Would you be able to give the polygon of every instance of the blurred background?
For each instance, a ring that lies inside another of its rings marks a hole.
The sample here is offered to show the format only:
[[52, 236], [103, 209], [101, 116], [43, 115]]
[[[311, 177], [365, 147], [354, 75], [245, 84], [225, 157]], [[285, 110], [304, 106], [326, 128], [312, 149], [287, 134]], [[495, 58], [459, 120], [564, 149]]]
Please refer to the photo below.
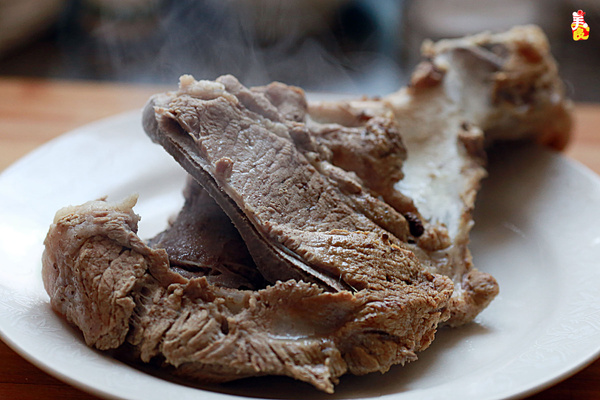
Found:
[[[269, 0], [0, 0], [0, 76], [15, 76], [112, 81], [174, 85], [181, 73], [191, 73], [198, 79], [213, 79], [224, 73], [234, 74], [246, 85], [264, 84], [276, 80], [301, 86], [307, 90], [356, 94], [383, 95], [394, 91], [406, 82], [412, 68], [418, 62], [421, 40], [461, 36], [486, 30], [499, 31], [518, 24], [536, 23], [546, 31], [571, 97], [578, 101], [600, 101], [600, 0]], [[574, 42], [571, 35], [572, 12], [580, 9], [586, 12], [585, 20], [590, 26], [590, 40]]]

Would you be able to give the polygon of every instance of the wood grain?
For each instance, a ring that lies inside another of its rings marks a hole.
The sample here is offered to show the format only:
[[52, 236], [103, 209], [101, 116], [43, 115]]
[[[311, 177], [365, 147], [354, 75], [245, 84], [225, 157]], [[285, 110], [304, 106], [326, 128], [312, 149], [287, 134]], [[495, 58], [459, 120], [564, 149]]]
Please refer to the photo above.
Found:
[[[129, 110], [141, 108], [151, 94], [165, 90], [165, 87], [65, 81], [53, 81], [11, 78], [0, 78], [0, 171], [5, 168], [33, 149], [65, 132], [96, 120]], [[66, 400], [97, 399], [92, 396], [57, 380], [32, 365], [0, 341], [0, 399], [25, 399], [46, 400], [60, 398]], [[566, 155], [580, 162], [600, 175], [600, 104], [577, 104], [575, 112], [576, 126], [572, 141], [566, 151]], [[574, 376], [530, 398], [536, 400], [573, 399], [584, 400], [600, 398], [600, 361], [596, 361]]]
[[68, 131], [90, 122], [126, 111], [142, 108], [151, 94], [164, 91], [165, 87], [153, 86], [142, 86], [108, 83], [61, 81], [1, 78], [0, 83], [0, 170], [5, 168], [20, 157], [42, 144]]

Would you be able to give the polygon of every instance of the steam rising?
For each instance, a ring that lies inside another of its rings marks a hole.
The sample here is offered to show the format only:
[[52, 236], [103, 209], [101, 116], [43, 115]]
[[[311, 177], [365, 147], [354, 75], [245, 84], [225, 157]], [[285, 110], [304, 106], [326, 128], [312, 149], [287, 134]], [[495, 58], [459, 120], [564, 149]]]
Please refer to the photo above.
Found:
[[70, 11], [79, 23], [75, 28], [65, 32], [63, 44], [67, 52], [72, 76], [95, 74], [105, 78], [126, 81], [174, 84], [181, 74], [192, 74], [198, 79], [213, 79], [227, 73], [237, 76], [245, 85], [260, 85], [276, 80], [300, 86], [308, 90], [376, 95], [389, 93], [401, 85], [402, 77], [399, 67], [391, 56], [378, 52], [378, 40], [375, 20], [367, 13], [354, 15], [354, 20], [343, 19], [343, 10], [347, 2], [342, 0], [312, 1], [257, 0], [253, 1], [224, 0], [136, 0], [99, 6], [100, 1], [86, 0]]

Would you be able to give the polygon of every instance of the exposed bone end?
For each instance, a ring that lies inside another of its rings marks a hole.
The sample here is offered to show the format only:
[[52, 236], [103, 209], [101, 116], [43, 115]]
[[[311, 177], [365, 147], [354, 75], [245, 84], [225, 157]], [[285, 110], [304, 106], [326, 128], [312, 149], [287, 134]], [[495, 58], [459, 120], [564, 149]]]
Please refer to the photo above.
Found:
[[[567, 99], [564, 86], [559, 76], [557, 65], [550, 52], [550, 45], [542, 30], [536, 26], [518, 26], [506, 32], [494, 34], [487, 32], [463, 38], [443, 40], [436, 42], [426, 41], [422, 48], [423, 55], [435, 68], [447, 70], [443, 83], [446, 92], [464, 111], [469, 120], [484, 130], [487, 144], [499, 140], [532, 140], [559, 150], [564, 148], [568, 142], [572, 128], [572, 103]], [[417, 79], [421, 73], [418, 68], [412, 79]]]

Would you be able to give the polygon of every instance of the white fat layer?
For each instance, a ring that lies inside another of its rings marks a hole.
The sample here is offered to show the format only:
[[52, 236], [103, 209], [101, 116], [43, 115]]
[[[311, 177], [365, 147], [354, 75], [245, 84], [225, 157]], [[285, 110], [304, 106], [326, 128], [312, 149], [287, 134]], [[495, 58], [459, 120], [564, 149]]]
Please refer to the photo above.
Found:
[[196, 81], [192, 75], [181, 75], [179, 79], [179, 92], [204, 100], [211, 100], [223, 95], [225, 92], [225, 87], [222, 83], [213, 81], [204, 80]]
[[133, 214], [133, 208], [136, 204], [139, 196], [135, 193], [130, 195], [121, 201], [107, 202], [105, 197], [98, 200], [89, 201], [81, 205], [74, 206], [72, 205], [67, 206], [60, 209], [56, 212], [53, 223], [57, 223], [61, 219], [68, 217], [69, 215], [90, 213], [95, 210], [99, 210], [103, 211], [108, 208], [120, 212]]

